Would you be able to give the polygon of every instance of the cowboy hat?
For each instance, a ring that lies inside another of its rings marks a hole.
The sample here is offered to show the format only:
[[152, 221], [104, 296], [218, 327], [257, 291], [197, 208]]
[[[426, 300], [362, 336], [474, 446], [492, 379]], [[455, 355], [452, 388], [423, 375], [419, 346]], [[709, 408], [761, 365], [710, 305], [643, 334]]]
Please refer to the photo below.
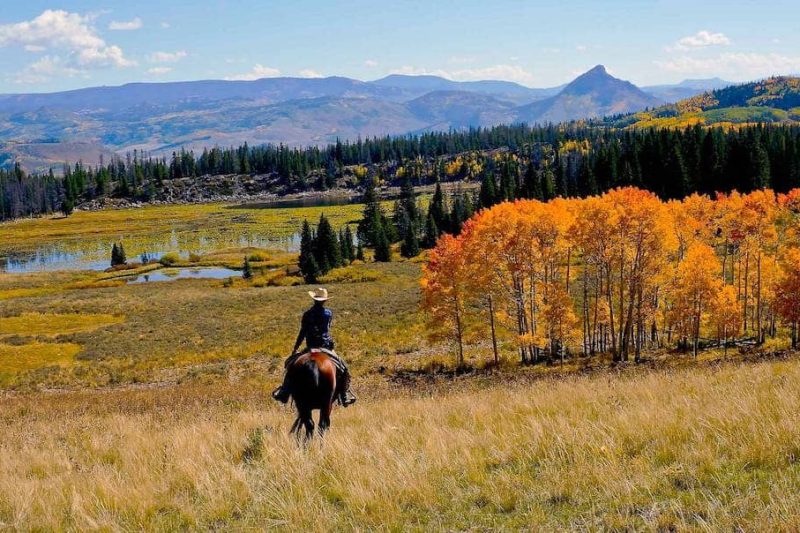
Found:
[[319, 287], [312, 291], [308, 291], [309, 296], [314, 300], [320, 302], [325, 301], [329, 299], [328, 292], [326, 288]]

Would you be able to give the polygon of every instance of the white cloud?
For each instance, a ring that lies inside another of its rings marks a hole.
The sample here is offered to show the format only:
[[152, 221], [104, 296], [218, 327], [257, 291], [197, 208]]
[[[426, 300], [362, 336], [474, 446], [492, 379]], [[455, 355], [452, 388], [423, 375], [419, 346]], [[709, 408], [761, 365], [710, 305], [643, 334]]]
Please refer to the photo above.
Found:
[[161, 66], [163, 67], [157, 67], [149, 68], [147, 71], [148, 74], [155, 75], [163, 75], [169, 73], [173, 71], [173, 67], [167, 67]]
[[516, 65], [502, 64], [498, 64], [476, 68], [469, 68], [453, 70], [416, 68], [411, 66], [405, 66], [392, 70], [390, 74], [421, 75], [434, 75], [457, 81], [498, 80], [512, 81], [523, 84], [532, 84], [535, 80], [535, 76], [531, 73], [520, 66]]
[[304, 69], [299, 71], [299, 76], [305, 78], [319, 78], [324, 77], [319, 73], [311, 69]]
[[151, 54], [148, 59], [154, 63], [174, 63], [179, 61], [187, 56], [189, 54], [183, 50], [178, 50], [180, 51], [170, 52], [158, 51]]
[[66, 65], [60, 57], [46, 55], [29, 65], [15, 76], [14, 81], [20, 84], [29, 84], [46, 82], [53, 77], [57, 76], [62, 77], [73, 77], [84, 73], [84, 71]]
[[372, 59], [367, 59], [366, 61], [365, 59], [364, 65], [369, 68], [373, 68], [378, 66], [379, 64], [378, 62]]
[[39, 53], [49, 51], [53, 53], [30, 65], [18, 74], [17, 79], [24, 83], [35, 83], [34, 78], [43, 81], [50, 76], [61, 75], [75, 75], [79, 73], [85, 73], [87, 69], [109, 67], [120, 68], [134, 66], [136, 62], [126, 58], [121, 48], [115, 45], [109, 45], [99, 36], [93, 24], [93, 17], [72, 13], [62, 10], [46, 10], [32, 20], [0, 25], [0, 47], [13, 46], [20, 46], [29, 52]]
[[170, 24], [168, 22], [164, 21], [163, 20], [160, 24], [160, 26], [162, 29], [166, 29], [170, 28]]
[[462, 65], [475, 63], [479, 59], [475, 56], [468, 56], [451, 56], [447, 61], [452, 64]]
[[263, 78], [276, 77], [282, 75], [279, 69], [264, 66], [260, 64], [256, 64], [251, 71], [223, 78], [232, 81], [251, 81]]
[[581, 53], [588, 51], [588, 47], [585, 45], [576, 45], [575, 50]]
[[687, 36], [680, 39], [671, 47], [668, 47], [669, 50], [688, 50], [713, 46], [726, 46], [731, 44], [730, 39], [722, 33], [714, 33], [704, 30], [702, 30], [693, 35]]
[[714, 57], [700, 58], [689, 56], [683, 56], [664, 61], [656, 61], [655, 64], [665, 70], [693, 76], [718, 76], [736, 80], [750, 80], [777, 74], [788, 74], [800, 72], [800, 56], [787, 56], [775, 53], [766, 54], [756, 53], [724, 53]]
[[143, 25], [141, 18], [136, 17], [128, 21], [111, 21], [108, 26], [108, 30], [123, 31], [128, 31], [141, 29]]

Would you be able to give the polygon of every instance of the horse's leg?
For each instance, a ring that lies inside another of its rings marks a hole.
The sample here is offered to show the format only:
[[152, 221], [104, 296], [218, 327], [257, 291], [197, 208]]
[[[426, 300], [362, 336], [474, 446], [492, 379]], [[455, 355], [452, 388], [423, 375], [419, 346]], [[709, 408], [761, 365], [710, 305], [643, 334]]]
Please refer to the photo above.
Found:
[[311, 411], [306, 411], [303, 422], [306, 430], [305, 440], [308, 441], [313, 437], [315, 426]]
[[290, 429], [290, 434], [297, 434], [299, 431], [301, 423], [301, 419], [299, 415], [298, 415]]
[[332, 410], [333, 404], [332, 400], [325, 405], [320, 409], [320, 413], [319, 426], [320, 435], [324, 434], [330, 426], [330, 418]]

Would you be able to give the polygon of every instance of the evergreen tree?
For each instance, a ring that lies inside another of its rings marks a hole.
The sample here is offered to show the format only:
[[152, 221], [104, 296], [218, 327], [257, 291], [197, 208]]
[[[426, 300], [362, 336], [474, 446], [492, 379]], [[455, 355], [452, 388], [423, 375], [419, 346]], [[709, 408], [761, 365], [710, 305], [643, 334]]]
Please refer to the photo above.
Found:
[[416, 257], [420, 252], [420, 244], [415, 230], [409, 226], [406, 231], [404, 238], [401, 244], [401, 255], [406, 258]]
[[426, 221], [422, 245], [424, 248], [429, 249], [435, 247], [437, 240], [440, 236], [440, 232], [438, 228], [431, 212], [429, 212]]
[[116, 243], [113, 243], [111, 253], [111, 258], [110, 263], [112, 267], [119, 265], [119, 253], [118, 248]]
[[362, 262], [364, 262], [365, 261], [364, 250], [362, 245], [359, 241], [356, 252], [356, 259]]
[[382, 231], [386, 237], [385, 223], [386, 219], [379, 201], [374, 180], [366, 179], [366, 186], [363, 198], [365, 204], [362, 219], [359, 223], [357, 230], [358, 240], [366, 246], [376, 246], [378, 234]]
[[246, 255], [244, 259], [243, 270], [242, 275], [243, 279], [249, 280], [253, 278], [253, 270], [249, 259]]
[[380, 225], [376, 235], [375, 249], [374, 258], [376, 262], [391, 262], [391, 243], [382, 225]]
[[319, 267], [314, 256], [315, 248], [315, 240], [309, 224], [307, 220], [305, 220], [302, 227], [300, 248], [299, 267], [304, 278], [307, 283], [314, 283], [321, 274]]
[[61, 206], [61, 210], [63, 214], [67, 217], [71, 215], [74, 209], [74, 201], [66, 197], [62, 202]]
[[432, 217], [433, 221], [438, 228], [444, 227], [447, 217], [444, 195], [441, 188], [441, 184], [437, 182], [434, 194], [431, 200], [428, 211], [428, 216]]
[[317, 229], [315, 243], [315, 251], [314, 256], [320, 270], [323, 274], [331, 269], [336, 268], [342, 265], [341, 249], [336, 234], [327, 218], [322, 213]]
[[488, 208], [494, 205], [498, 200], [494, 176], [491, 172], [486, 172], [484, 174], [479, 193], [480, 203], [482, 208]]

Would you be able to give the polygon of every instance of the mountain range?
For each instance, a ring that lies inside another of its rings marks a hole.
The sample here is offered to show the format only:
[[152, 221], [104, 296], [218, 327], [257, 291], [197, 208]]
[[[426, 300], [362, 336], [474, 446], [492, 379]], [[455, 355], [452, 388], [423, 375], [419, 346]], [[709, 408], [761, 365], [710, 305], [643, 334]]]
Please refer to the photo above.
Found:
[[311, 78], [269, 78], [252, 81], [228, 81], [216, 80], [163, 83], [134, 83], [113, 87], [97, 87], [47, 94], [0, 94], [0, 165], [19, 160], [29, 169], [47, 168], [69, 159], [94, 163], [102, 155], [140, 150], [156, 155], [184, 149], [201, 149], [206, 146], [269, 143], [296, 145], [326, 144], [338, 139], [405, 134], [519, 122], [544, 123], [593, 118], [640, 111], [670, 102], [679, 95], [695, 95], [727, 83], [721, 80], [687, 80], [681, 84], [640, 88], [610, 75], [600, 64], [566, 85], [549, 88], [530, 88], [511, 82], [495, 80], [460, 82], [433, 76], [391, 75], [370, 83], [343, 77]]

